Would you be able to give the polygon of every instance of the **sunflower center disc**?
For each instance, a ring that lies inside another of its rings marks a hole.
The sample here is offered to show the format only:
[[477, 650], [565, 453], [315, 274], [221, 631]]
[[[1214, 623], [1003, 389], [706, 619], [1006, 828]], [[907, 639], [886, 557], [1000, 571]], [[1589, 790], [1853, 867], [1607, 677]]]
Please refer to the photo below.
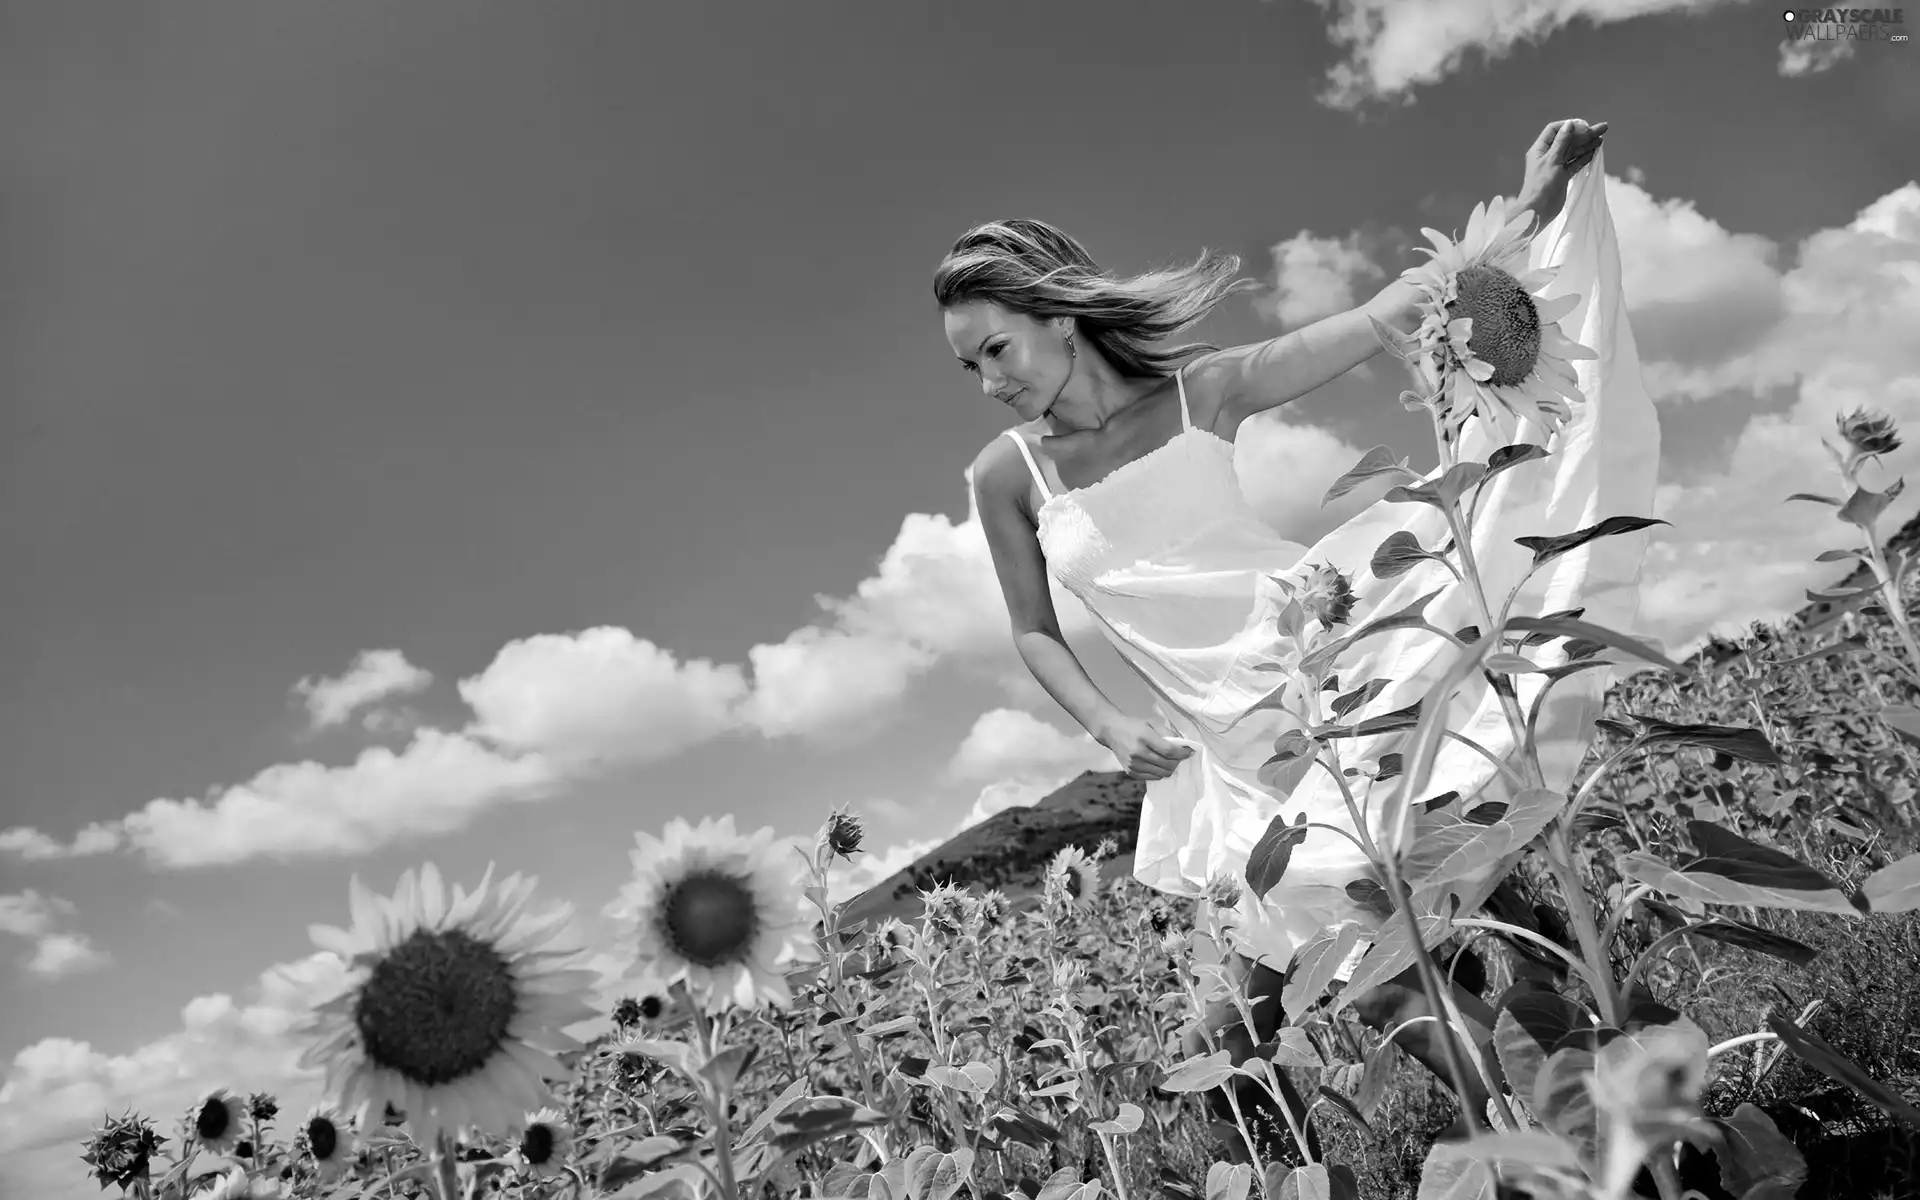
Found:
[[758, 928], [758, 913], [752, 893], [742, 881], [730, 875], [710, 871], [691, 874], [673, 887], [664, 907], [663, 922], [669, 944], [692, 965], [710, 968], [744, 960]]
[[197, 1136], [203, 1141], [210, 1141], [221, 1138], [229, 1132], [231, 1121], [231, 1115], [227, 1105], [217, 1098], [210, 1098], [203, 1105], [196, 1117], [195, 1127]]
[[370, 1059], [418, 1084], [432, 1086], [448, 1083], [480, 1070], [505, 1041], [517, 1009], [515, 982], [504, 959], [490, 946], [457, 929], [437, 933], [419, 929], [401, 943], [374, 967], [359, 999], [355, 1019]]
[[309, 1121], [307, 1129], [309, 1145], [315, 1160], [324, 1161], [332, 1156], [337, 1146], [338, 1141], [337, 1132], [331, 1120], [321, 1117], [317, 1117]]
[[1472, 319], [1472, 331], [1467, 345], [1474, 355], [1494, 368], [1494, 375], [1486, 382], [1493, 387], [1517, 386], [1533, 371], [1537, 363], [1541, 344], [1541, 323], [1532, 297], [1508, 273], [1482, 264], [1462, 269], [1458, 275], [1458, 298], [1447, 307], [1450, 318], [1466, 316]]
[[530, 1165], [543, 1165], [552, 1158], [554, 1146], [554, 1137], [552, 1129], [543, 1123], [537, 1123], [527, 1127], [524, 1131], [520, 1146], [520, 1153]]

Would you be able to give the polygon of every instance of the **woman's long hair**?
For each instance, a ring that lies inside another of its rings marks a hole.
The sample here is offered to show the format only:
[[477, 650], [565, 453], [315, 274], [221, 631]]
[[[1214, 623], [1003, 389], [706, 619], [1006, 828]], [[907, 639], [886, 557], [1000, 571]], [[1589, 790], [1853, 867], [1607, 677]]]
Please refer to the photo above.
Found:
[[1068, 315], [1076, 319], [1082, 338], [1094, 344], [1123, 377], [1165, 377], [1189, 356], [1219, 348], [1206, 342], [1159, 349], [1155, 345], [1197, 322], [1229, 295], [1260, 286], [1254, 279], [1235, 279], [1240, 267], [1239, 256], [1206, 252], [1190, 266], [1149, 271], [1123, 279], [1104, 273], [1078, 241], [1048, 223], [1023, 218], [982, 223], [959, 238], [935, 272], [932, 291], [943, 310], [971, 301], [989, 301], [1041, 321]]

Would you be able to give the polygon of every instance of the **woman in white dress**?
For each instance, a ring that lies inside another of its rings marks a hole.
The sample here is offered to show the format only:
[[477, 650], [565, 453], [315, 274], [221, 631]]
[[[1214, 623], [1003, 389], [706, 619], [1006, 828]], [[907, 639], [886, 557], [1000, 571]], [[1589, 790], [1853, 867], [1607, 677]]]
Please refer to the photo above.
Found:
[[[1154, 348], [1251, 283], [1236, 280], [1238, 258], [1208, 255], [1189, 268], [1122, 279], [1103, 273], [1077, 241], [1041, 221], [1010, 220], [981, 225], [959, 239], [937, 271], [934, 287], [951, 349], [988, 397], [1008, 405], [1022, 423], [989, 443], [973, 462], [973, 487], [1019, 653], [1040, 685], [1133, 775], [1150, 781], [1136, 858], [1136, 876], [1162, 891], [1194, 897], [1216, 874], [1244, 869], [1250, 810], [1274, 799], [1250, 794], [1259, 761], [1271, 753], [1271, 731], [1252, 757], [1223, 732], [1244, 712], [1245, 693], [1223, 686], [1246, 656], [1246, 630], [1261, 579], [1295, 564], [1307, 548], [1280, 537], [1247, 503], [1235, 475], [1233, 439], [1247, 417], [1288, 403], [1374, 357], [1383, 348], [1369, 318], [1407, 334], [1419, 322], [1416, 288], [1396, 280], [1364, 304], [1265, 342], [1221, 350], [1207, 345]], [[1158, 701], [1151, 716], [1124, 712], [1097, 688], [1064, 639], [1050, 596], [1049, 575], [1080, 600]], [[1543, 228], [1560, 213], [1571, 179], [1595, 156], [1606, 125], [1570, 120], [1550, 123], [1529, 149], [1519, 201]], [[1258, 966], [1236, 962], [1253, 995], [1269, 997], [1250, 1033], [1224, 1004], [1207, 1019], [1239, 1062], [1278, 1025], [1283, 962]], [[1298, 929], [1291, 944], [1344, 913], [1290, 874], [1265, 901]], [[1355, 1004], [1360, 1017], [1377, 1028], [1427, 1010], [1412, 970]], [[1431, 1022], [1403, 1034], [1403, 1046], [1438, 1073], [1446, 1059]], [[1351, 819], [1338, 803], [1311, 818], [1346, 827]], [[1208, 1097], [1216, 1117], [1227, 1113], [1223, 1093]], [[1295, 850], [1295, 864], [1312, 857], [1311, 845]]]

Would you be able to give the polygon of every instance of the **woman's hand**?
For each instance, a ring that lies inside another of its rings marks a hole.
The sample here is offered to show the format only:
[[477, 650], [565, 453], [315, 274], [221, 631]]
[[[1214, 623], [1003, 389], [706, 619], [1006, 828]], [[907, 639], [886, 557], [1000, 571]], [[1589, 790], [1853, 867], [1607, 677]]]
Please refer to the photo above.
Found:
[[1171, 737], [1165, 727], [1154, 722], [1133, 718], [1122, 718], [1110, 724], [1096, 740], [1111, 751], [1128, 775], [1151, 780], [1168, 777], [1182, 760], [1190, 756], [1194, 751], [1191, 745]]
[[1581, 119], [1564, 119], [1547, 123], [1526, 153], [1525, 173], [1520, 194], [1522, 206], [1532, 208], [1537, 215], [1536, 230], [1559, 215], [1570, 179], [1587, 165], [1598, 151], [1609, 125], [1605, 120], [1591, 125]]

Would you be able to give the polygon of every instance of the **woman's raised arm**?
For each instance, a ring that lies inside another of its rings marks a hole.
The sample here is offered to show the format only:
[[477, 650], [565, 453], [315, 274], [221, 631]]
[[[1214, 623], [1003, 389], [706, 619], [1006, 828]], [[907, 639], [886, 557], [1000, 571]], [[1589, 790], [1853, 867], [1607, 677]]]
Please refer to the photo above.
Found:
[[[1418, 327], [1421, 292], [1397, 278], [1365, 303], [1271, 339], [1211, 353], [1195, 360], [1190, 377], [1196, 377], [1219, 398], [1219, 423], [1229, 435], [1248, 415], [1287, 404], [1365, 362], [1384, 349], [1372, 325], [1375, 320], [1405, 335]], [[1516, 210], [1532, 211], [1535, 230], [1554, 220], [1563, 206], [1570, 178], [1596, 154], [1608, 124], [1569, 120], [1550, 122], [1528, 149], [1526, 173]]]

